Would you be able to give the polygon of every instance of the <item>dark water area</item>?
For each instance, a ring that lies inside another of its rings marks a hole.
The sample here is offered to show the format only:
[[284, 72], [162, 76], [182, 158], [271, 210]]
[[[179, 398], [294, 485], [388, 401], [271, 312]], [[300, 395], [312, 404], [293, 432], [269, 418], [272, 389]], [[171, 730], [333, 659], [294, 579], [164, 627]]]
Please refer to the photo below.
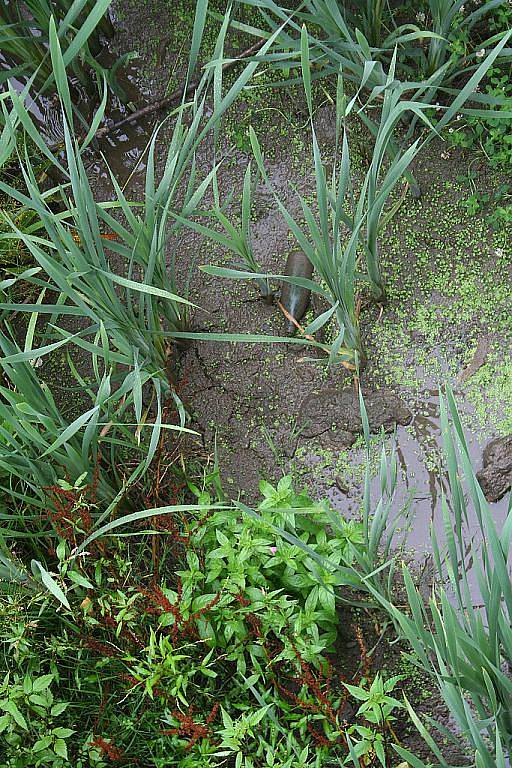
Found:
[[[93, 142], [93, 148], [84, 155], [91, 178], [105, 181], [105, 191], [109, 185], [109, 174], [106, 164], [123, 186], [132, 173], [144, 173], [145, 167], [143, 157], [154, 126], [152, 121], [137, 122], [127, 122], [120, 128], [109, 131], [101, 140]], [[143, 106], [148, 93], [144, 93], [137, 84], [137, 68], [129, 64], [116, 74], [116, 89], [123, 98], [110, 91], [106, 114], [101, 127], [113, 125], [128, 117], [130, 112]], [[33, 88], [26, 97], [26, 104], [48, 146], [58, 153], [64, 141], [64, 135], [60, 102], [56, 94], [36, 94]], [[77, 79], [71, 77], [69, 81], [72, 100], [75, 111], [75, 131], [77, 135], [85, 134], [99, 105], [99, 97], [92, 99]], [[18, 93], [22, 93], [27, 85], [27, 78], [11, 77], [10, 81], [12, 86]], [[105, 67], [113, 64], [116, 59], [113, 55], [104, 50], [100, 58]], [[11, 65], [0, 55], [0, 69], [8, 70]]]
[[[449, 482], [447, 474], [440, 465], [443, 448], [439, 411], [438, 390], [424, 392], [411, 406], [413, 415], [411, 423], [406, 427], [398, 426], [395, 435], [389, 438], [389, 444], [395, 446], [400, 470], [395, 497], [397, 508], [410, 506], [407, 547], [417, 558], [430, 552], [430, 531], [432, 526], [440, 541], [444, 541], [444, 527], [440, 501], [444, 495], [451, 511]], [[350, 499], [336, 488], [332, 488], [326, 493], [334, 507], [349, 516], [357, 515], [360, 503], [357, 492], [354, 499]], [[473, 467], [477, 470], [482, 466], [482, 452], [488, 440], [485, 436], [481, 437], [466, 430], [466, 440]], [[510, 496], [508, 492], [499, 501], [489, 504], [495, 522], [499, 531], [507, 517]], [[475, 511], [467, 495], [469, 519], [466, 533], [468, 544], [478, 542], [480, 530]], [[471, 405], [459, 397], [458, 405], [463, 423], [470, 414]], [[371, 485], [373, 498], [378, 499], [380, 492], [379, 477], [375, 476]], [[435, 456], [440, 460], [436, 465], [428, 456]]]

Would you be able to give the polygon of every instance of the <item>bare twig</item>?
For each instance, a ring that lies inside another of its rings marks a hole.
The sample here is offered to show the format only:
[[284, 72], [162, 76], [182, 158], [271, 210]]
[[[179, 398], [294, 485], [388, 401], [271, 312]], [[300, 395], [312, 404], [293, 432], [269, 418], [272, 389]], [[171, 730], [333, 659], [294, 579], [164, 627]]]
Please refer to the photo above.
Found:
[[[128, 115], [122, 119], [109, 125], [105, 125], [97, 131], [95, 138], [100, 139], [125, 125], [141, 119], [153, 113], [179, 104], [183, 97], [193, 93], [197, 88], [199, 84], [200, 80], [195, 80], [184, 87], [182, 86], [176, 89], [168, 96], [158, 101], [148, 105]], [[266, 39], [262, 39], [241, 53], [236, 59], [232, 59], [226, 62], [223, 66], [223, 70], [228, 70], [238, 63], [240, 60], [248, 58], [259, 51]]]

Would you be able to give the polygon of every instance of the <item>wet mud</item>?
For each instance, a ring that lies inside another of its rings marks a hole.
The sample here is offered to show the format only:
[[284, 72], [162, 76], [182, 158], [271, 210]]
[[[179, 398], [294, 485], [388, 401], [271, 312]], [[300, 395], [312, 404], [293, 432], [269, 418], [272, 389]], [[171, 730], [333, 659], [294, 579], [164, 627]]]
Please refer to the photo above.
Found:
[[[202, 433], [206, 447], [217, 451], [226, 492], [256, 501], [260, 479], [274, 480], [289, 472], [316, 497], [326, 497], [342, 515], [359, 516], [365, 458], [353, 377], [341, 367], [329, 369], [322, 353], [310, 347], [291, 344], [240, 344], [193, 341], [181, 358], [181, 394], [190, 417], [190, 426]], [[450, 495], [442, 465], [437, 386], [448, 382], [454, 387], [463, 418], [471, 416], [473, 408], [464, 391], [465, 382], [483, 365], [494, 335], [490, 329], [468, 364], [467, 351], [475, 336], [472, 318], [455, 330], [445, 326], [435, 352], [437, 371], [433, 376], [418, 354], [422, 341], [417, 332], [406, 338], [401, 353], [404, 362], [416, 372], [413, 385], [386, 368], [386, 351], [378, 347], [379, 308], [366, 301], [362, 313], [363, 336], [367, 337], [369, 364], [361, 380], [376, 444], [381, 426], [388, 434], [385, 443], [396, 446], [401, 472], [396, 504], [410, 504], [409, 546], [416, 554], [427, 549], [431, 524], [442, 535], [440, 501], [443, 493]], [[183, 230], [173, 247], [180, 252], [177, 270], [185, 283], [192, 270], [191, 299], [201, 307], [193, 319], [194, 330], [283, 336], [290, 331], [289, 322], [276, 305], [268, 306], [259, 297], [256, 283], [222, 280], [200, 271], [201, 264], [233, 265], [232, 258], [191, 231]], [[153, 0], [144, 10], [145, 24], [141, 25], [139, 4], [115, 4], [117, 35], [105, 56], [112, 60], [126, 51], [138, 51], [140, 56], [119, 74], [119, 84], [125, 93], [125, 104], [115, 97], [110, 102], [105, 125], [126, 117], [132, 104], [139, 108], [162, 97], [183, 71], [184, 59], [170, 36], [164, 51], [154, 49], [154, 33], [172, 9]], [[314, 194], [308, 138], [303, 124], [306, 111], [301, 98], [290, 98], [287, 111], [273, 109], [272, 92], [260, 109], [265, 121], [272, 110], [271, 123], [263, 123], [260, 131], [270, 181], [292, 214], [300, 216], [300, 205], [296, 192], [306, 196]], [[144, 153], [162, 113], [107, 133], [90, 152], [88, 169], [98, 196], [108, 200], [110, 189], [108, 166], [134, 200], [143, 195]], [[281, 274], [296, 246], [267, 189], [261, 185], [256, 193], [252, 231], [254, 252], [263, 270]], [[433, 176], [453, 180], [465, 160], [454, 153], [449, 163], [440, 160], [446, 148], [436, 142], [414, 170], [423, 192], [421, 201], [407, 197], [402, 207], [417, 215], [416, 227], [435, 240], [448, 234], [437, 232], [423, 212]], [[244, 173], [249, 157], [246, 151], [225, 143], [225, 159], [219, 173], [220, 196], [233, 192], [232, 213], [236, 213]], [[328, 103], [318, 108], [314, 123], [326, 163], [334, 155], [334, 108]], [[492, 424], [467, 434], [473, 465], [485, 473], [484, 445], [499, 436]], [[49, 139], [58, 140], [62, 128], [54, 99], [33, 106]], [[488, 490], [497, 522], [505, 518], [508, 503], [502, 492]], [[198, 167], [205, 175], [211, 168], [211, 145], [206, 142], [197, 157]], [[412, 269], [416, 255], [405, 245], [397, 256], [403, 270]], [[441, 306], [454, 300], [436, 290], [430, 299]], [[159, 138], [160, 166], [165, 160], [166, 126]], [[357, 150], [364, 159], [365, 137], [354, 132]], [[392, 299], [384, 311], [392, 319], [400, 303]], [[236, 125], [244, 108], [227, 118]], [[397, 319], [396, 335], [403, 333], [404, 319]], [[483, 252], [472, 252], [467, 257], [483, 259]], [[376, 470], [373, 489], [379, 490]], [[505, 338], [504, 356], [509, 340]]]

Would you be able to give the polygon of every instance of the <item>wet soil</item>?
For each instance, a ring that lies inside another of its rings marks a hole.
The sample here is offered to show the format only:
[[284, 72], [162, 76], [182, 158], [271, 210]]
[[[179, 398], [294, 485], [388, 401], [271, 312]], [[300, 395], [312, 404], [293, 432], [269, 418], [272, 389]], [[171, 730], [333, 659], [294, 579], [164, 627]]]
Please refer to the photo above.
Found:
[[[333, 413], [339, 399], [354, 386], [350, 373], [340, 368], [329, 370], [315, 351], [286, 344], [250, 345], [202, 342], [193, 346], [182, 361], [188, 383], [184, 393], [194, 423], [205, 435], [207, 443], [216, 442], [225, 483], [251, 501], [256, 497], [259, 479], [276, 479], [284, 472], [293, 474], [299, 482], [304, 482], [314, 496], [325, 496], [341, 514], [357, 515], [361, 499], [365, 453], [354, 440], [353, 413]], [[438, 323], [436, 346], [428, 351], [432, 357], [424, 363], [427, 347], [418, 330], [409, 335], [407, 311], [402, 315], [403, 298], [392, 296], [381, 319], [378, 308], [368, 304], [363, 311], [363, 324], [368, 345], [369, 365], [361, 380], [368, 398], [383, 390], [397, 394], [409, 414], [406, 419], [398, 415], [396, 435], [387, 438], [388, 445], [396, 443], [402, 474], [397, 503], [405, 502], [414, 491], [410, 547], [425, 551], [431, 520], [442, 529], [439, 512], [442, 493], [448, 491], [442, 464], [437, 387], [446, 383], [453, 385], [464, 420], [473, 428], [467, 438], [475, 469], [481, 467], [483, 447], [500, 432], [493, 422], [474, 419], [475, 405], [466, 395], [466, 383], [458, 378], [472, 360], [475, 335], [481, 330], [474, 317], [452, 326], [442, 318]], [[250, 284], [226, 283], [200, 274], [193, 288], [193, 298], [202, 308], [195, 318], [200, 329], [223, 332], [283, 335], [287, 322], [276, 307], [269, 307], [259, 300], [256, 288]], [[253, 229], [256, 255], [265, 270], [280, 272], [290, 248], [287, 227], [272, 208], [257, 220]], [[311, 181], [303, 176], [304, 163], [298, 168], [279, 156], [268, 163], [269, 174], [291, 210], [297, 213], [297, 202], [292, 187], [311, 194]], [[202, 263], [230, 264], [229, 256], [186, 234], [187, 248], [191, 258], [196, 250]], [[506, 361], [510, 355], [510, 321], [508, 337], [501, 326], [486, 329], [497, 358]], [[398, 351], [379, 347], [379, 325], [385, 324], [403, 345]], [[467, 256], [480, 261], [483, 269], [492, 269], [492, 252], [478, 244]], [[417, 268], [414, 252], [404, 248], [398, 255], [403, 270]], [[417, 227], [432, 230], [432, 221], [421, 216], [423, 202], [407, 201], [418, 210]], [[498, 522], [505, 517], [507, 506], [506, 499], [492, 506]], [[456, 299], [438, 292], [432, 298], [441, 306]], [[444, 178], [452, 178], [459, 170], [456, 164], [443, 167]], [[402, 356], [400, 367], [393, 358], [387, 368], [386, 358], [391, 352]], [[231, 173], [225, 172], [226, 189], [236, 182]], [[386, 405], [382, 400], [381, 422], [386, 422]], [[438, 172], [436, 166], [424, 170], [425, 175]], [[307, 403], [308, 427], [302, 422]], [[320, 391], [322, 403], [314, 395]]]

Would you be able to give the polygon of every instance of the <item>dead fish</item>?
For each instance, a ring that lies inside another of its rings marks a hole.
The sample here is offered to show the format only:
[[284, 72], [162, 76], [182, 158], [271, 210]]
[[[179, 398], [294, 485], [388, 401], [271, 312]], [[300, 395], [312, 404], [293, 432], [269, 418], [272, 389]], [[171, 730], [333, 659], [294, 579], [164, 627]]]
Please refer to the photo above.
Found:
[[[280, 301], [286, 311], [299, 323], [308, 308], [311, 292], [309, 289], [283, 281]], [[288, 276], [300, 277], [308, 279], [312, 278], [313, 270], [313, 266], [305, 254], [301, 251], [295, 251], [290, 254], [286, 263], [284, 274]], [[287, 319], [286, 329], [288, 333], [292, 333], [297, 329], [292, 321]]]

